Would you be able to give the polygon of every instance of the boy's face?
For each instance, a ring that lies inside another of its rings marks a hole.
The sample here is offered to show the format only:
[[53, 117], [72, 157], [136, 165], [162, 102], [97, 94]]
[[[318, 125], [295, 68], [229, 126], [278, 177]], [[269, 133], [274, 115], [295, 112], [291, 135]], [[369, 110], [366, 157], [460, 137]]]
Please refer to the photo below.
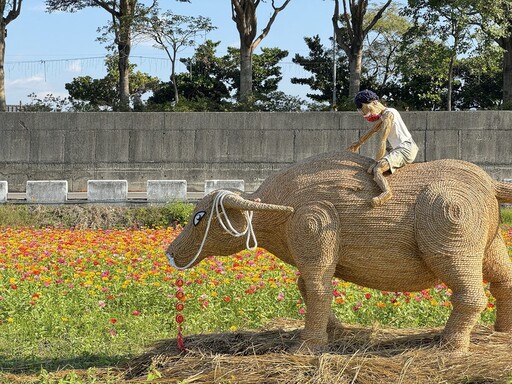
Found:
[[362, 104], [362, 108], [359, 110], [362, 114], [365, 119], [371, 122], [373, 122], [377, 121], [380, 117], [380, 112], [377, 107], [377, 103], [374, 101], [375, 102], [365, 103]]

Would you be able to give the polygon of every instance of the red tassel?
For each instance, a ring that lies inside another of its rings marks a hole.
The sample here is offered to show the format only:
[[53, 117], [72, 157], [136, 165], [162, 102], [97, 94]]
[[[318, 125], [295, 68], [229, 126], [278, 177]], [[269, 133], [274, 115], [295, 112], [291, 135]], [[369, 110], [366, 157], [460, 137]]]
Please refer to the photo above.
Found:
[[180, 277], [176, 281], [176, 285], [178, 289], [176, 293], [176, 298], [180, 301], [176, 305], [176, 309], [178, 313], [175, 318], [177, 325], [177, 346], [180, 352], [182, 352], [186, 350], [184, 343], [184, 339], [182, 333], [182, 325], [181, 325], [184, 321], [184, 317], [181, 312], [183, 311], [184, 307], [183, 301], [185, 300], [185, 296], [182, 289], [184, 282]]
[[182, 352], [186, 350], [184, 343], [183, 335], [182, 334], [181, 330], [181, 326], [178, 327], [177, 339], [177, 343], [178, 349]]

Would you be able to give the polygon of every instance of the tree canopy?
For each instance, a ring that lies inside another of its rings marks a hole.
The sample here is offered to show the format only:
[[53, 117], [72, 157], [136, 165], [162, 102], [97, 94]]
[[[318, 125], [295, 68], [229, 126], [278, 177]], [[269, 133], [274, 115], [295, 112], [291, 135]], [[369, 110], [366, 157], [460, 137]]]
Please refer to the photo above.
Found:
[[[371, 88], [396, 107], [413, 110], [504, 109], [512, 107], [512, 0], [448, 0], [408, 0], [406, 7], [389, 0], [377, 4], [366, 0], [334, 0], [331, 20], [334, 31], [334, 40], [322, 42], [319, 36], [303, 36], [307, 54], [291, 52], [291, 61], [302, 70], [301, 74], [286, 77], [291, 84], [302, 87], [308, 100], [283, 93], [284, 78], [282, 65], [290, 53], [281, 47], [261, 47], [258, 54], [255, 50], [269, 33], [279, 13], [290, 4], [292, 0], [231, 0], [231, 18], [236, 24], [240, 45], [227, 47], [221, 56], [217, 52], [220, 43], [207, 40], [196, 46], [196, 34], [204, 35], [216, 28], [208, 17], [197, 15], [178, 15], [170, 9], [161, 9], [158, 0], [45, 0], [48, 11], [76, 12], [87, 7], [98, 7], [109, 13], [111, 20], [101, 31], [100, 39], [110, 51], [107, 58], [107, 76], [98, 80], [84, 74], [66, 85], [74, 110], [190, 110], [211, 111], [256, 110], [353, 109], [353, 95], [362, 88]], [[132, 43], [142, 37], [149, 39], [155, 48], [164, 51], [169, 61], [169, 82], [135, 70], [129, 59]], [[4, 2], [3, 27], [19, 15], [22, 0]], [[64, 103], [50, 95], [46, 98], [33, 97], [35, 109], [47, 102], [50, 110], [62, 110]], [[262, 28], [258, 28], [257, 11], [263, 9], [266, 4], [269, 17]], [[5, 95], [2, 102], [3, 66], [0, 64], [0, 111], [5, 103]], [[187, 58], [182, 55], [184, 47], [195, 50]], [[186, 69], [178, 73], [176, 64], [182, 62]], [[0, 52], [5, 42], [0, 38]], [[175, 0], [187, 3], [193, 0]]]

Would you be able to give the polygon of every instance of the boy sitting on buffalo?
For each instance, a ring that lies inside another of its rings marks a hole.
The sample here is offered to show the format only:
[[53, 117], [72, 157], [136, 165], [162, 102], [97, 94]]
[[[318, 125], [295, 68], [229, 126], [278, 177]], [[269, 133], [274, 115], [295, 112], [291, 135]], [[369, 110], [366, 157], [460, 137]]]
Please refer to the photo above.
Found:
[[[365, 119], [376, 124], [357, 141], [350, 146], [350, 150], [357, 152], [360, 146], [366, 142], [374, 134], [380, 131], [381, 134], [375, 159], [376, 161], [368, 170], [368, 174], [373, 174], [375, 181], [382, 191], [380, 195], [372, 199], [372, 205], [375, 207], [385, 204], [388, 200], [392, 198], [392, 192], [388, 183], [384, 176], [385, 172], [389, 171], [393, 173], [399, 168], [413, 162], [418, 152], [418, 148], [405, 124], [397, 110], [393, 108], [387, 108], [379, 101], [379, 97], [371, 90], [363, 90], [356, 95], [354, 100], [357, 108], [362, 114]], [[386, 154], [387, 143], [390, 144], [391, 150]]]

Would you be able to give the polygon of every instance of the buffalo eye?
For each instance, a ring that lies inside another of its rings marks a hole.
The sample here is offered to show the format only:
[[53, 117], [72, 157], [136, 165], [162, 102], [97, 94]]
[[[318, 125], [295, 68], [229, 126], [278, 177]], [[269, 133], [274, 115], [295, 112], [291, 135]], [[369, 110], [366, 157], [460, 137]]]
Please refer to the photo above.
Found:
[[197, 226], [202, 219], [206, 213], [205, 211], [199, 211], [194, 215], [193, 222], [194, 226]]

